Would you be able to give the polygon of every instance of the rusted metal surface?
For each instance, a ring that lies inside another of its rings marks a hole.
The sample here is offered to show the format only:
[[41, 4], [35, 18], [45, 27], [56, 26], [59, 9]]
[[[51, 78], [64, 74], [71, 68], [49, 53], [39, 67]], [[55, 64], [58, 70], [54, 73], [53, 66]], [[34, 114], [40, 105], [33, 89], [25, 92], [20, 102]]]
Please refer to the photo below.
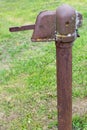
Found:
[[57, 29], [58, 33], [62, 35], [62, 34], [65, 35], [69, 34], [73, 34], [74, 31], [75, 33], [76, 25], [76, 14], [75, 10], [71, 7], [67, 5], [62, 5], [64, 6], [60, 6], [56, 11], [57, 23]]
[[79, 37], [78, 30], [78, 29], [82, 24], [82, 19], [83, 19], [81, 14], [73, 9], [73, 8], [67, 5], [63, 5], [59, 7], [55, 10], [57, 11], [44, 11], [42, 12], [37, 16], [36, 23], [32, 25], [28, 25], [19, 27], [12, 27], [8, 30], [11, 32], [14, 32], [28, 30], [32, 30], [32, 29], [34, 30], [31, 40], [34, 42], [43, 42], [50, 41], [48, 42], [52, 41], [59, 40], [63, 42], [67, 42], [71, 40], [71, 41], [76, 39], [76, 37]]
[[45, 12], [41, 12], [38, 16], [35, 24], [36, 24], [34, 32], [32, 37], [32, 41], [50, 41], [55, 40], [55, 36], [56, 26], [56, 15], [55, 11], [43, 11]]
[[19, 27], [13, 27], [9, 28], [10, 33], [11, 32], [15, 32], [27, 30], [34, 30], [35, 28], [35, 24], [31, 25], [27, 25]]
[[77, 12], [77, 28], [81, 27], [83, 22], [83, 17], [81, 13]]
[[[75, 10], [71, 7], [67, 5], [63, 5], [58, 8], [56, 12], [57, 27], [58, 39], [56, 37], [56, 55], [57, 73], [57, 93], [58, 115], [58, 130], [72, 130], [72, 44], [74, 40], [75, 40], [77, 36], [76, 31], [76, 14]], [[60, 35], [62, 36], [59, 36]]]
[[56, 47], [56, 57], [57, 75], [57, 100], [58, 108], [57, 106], [58, 112], [58, 130], [72, 130], [72, 45], [74, 41], [77, 37], [79, 37], [78, 29], [82, 24], [82, 19], [83, 19], [81, 14], [68, 5], [62, 5], [55, 10], [57, 11], [44, 11], [40, 13], [37, 17], [35, 25], [31, 25], [19, 27], [14, 27], [10, 28], [10, 31], [12, 32], [19, 31], [35, 29], [34, 30], [31, 40], [34, 42], [42, 42], [51, 41], [55, 41]]
[[74, 41], [77, 37], [76, 30], [76, 12], [73, 8], [68, 5], [62, 5], [64, 6], [59, 6], [61, 7], [57, 8], [56, 13], [56, 22], [57, 20], [56, 27], [57, 31], [55, 32], [57, 32], [56, 36], [56, 40], [60, 40], [62, 42], [70, 42]]
[[72, 43], [59, 43], [57, 40], [56, 45], [56, 56], [57, 72], [57, 101], [58, 107], [57, 105], [58, 111], [58, 130], [72, 130]]

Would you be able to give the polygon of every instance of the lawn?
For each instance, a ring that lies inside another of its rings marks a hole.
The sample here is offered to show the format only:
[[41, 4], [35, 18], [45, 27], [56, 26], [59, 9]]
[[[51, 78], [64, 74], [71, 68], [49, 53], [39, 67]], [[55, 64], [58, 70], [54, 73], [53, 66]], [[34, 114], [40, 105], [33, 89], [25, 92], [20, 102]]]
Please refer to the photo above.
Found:
[[14, 26], [19, 26], [24, 25], [31, 24], [35, 23], [36, 18], [39, 12], [46, 10], [54, 10], [60, 5], [64, 3], [70, 4], [72, 6], [77, 10], [82, 13], [83, 17], [83, 26], [79, 30], [80, 37], [74, 42], [73, 49], [73, 92], [72, 96], [74, 106], [76, 103], [76, 107], [73, 108], [73, 111], [75, 111], [73, 115], [73, 130], [87, 130], [87, 0], [75, 0], [75, 2], [68, 0], [37, 0], [0, 0], [0, 62], [0, 119], [0, 130], [57, 130], [57, 119], [56, 98], [57, 100], [56, 93], [56, 57], [55, 46], [54, 42], [39, 43], [31, 42], [32, 31], [28, 31], [13, 33], [9, 33], [9, 27]]

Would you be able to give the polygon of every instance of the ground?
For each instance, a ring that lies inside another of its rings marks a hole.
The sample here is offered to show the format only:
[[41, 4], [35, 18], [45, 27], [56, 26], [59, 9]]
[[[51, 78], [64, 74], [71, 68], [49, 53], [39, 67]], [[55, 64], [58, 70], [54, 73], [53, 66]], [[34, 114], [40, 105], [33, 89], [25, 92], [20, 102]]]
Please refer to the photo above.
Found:
[[32, 43], [31, 41], [32, 31], [28, 31], [15, 33], [9, 33], [9, 27], [14, 26], [18, 26], [35, 23], [36, 16], [43, 10], [54, 10], [58, 6], [64, 3], [70, 4], [72, 6], [77, 10], [83, 15], [83, 24], [79, 31], [80, 37], [74, 42], [73, 49], [73, 81], [72, 86], [73, 86], [72, 90], [73, 90], [72, 96], [73, 102], [73, 122], [72, 122], [74, 130], [87, 130], [87, 36], [86, 38], [87, 32], [87, 0], [75, 0], [75, 2], [67, 0], [63, 0], [59, 1], [55, 0], [18, 0], [13, 1], [11, 0], [4, 0], [0, 2], [0, 59], [0, 115], [0, 129], [3, 130], [47, 130], [51, 129], [52, 130], [56, 130], [58, 125], [57, 121], [57, 117], [56, 100], [57, 100], [56, 93], [56, 60], [55, 46], [54, 42], [48, 43]]

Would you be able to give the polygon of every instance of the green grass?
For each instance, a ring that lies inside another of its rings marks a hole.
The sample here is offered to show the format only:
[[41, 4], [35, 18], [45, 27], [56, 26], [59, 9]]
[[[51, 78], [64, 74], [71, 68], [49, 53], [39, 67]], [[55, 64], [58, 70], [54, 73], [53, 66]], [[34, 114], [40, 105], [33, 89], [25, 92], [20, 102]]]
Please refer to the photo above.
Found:
[[[15, 33], [9, 33], [9, 27], [14, 26], [18, 26], [35, 23], [36, 17], [41, 11], [46, 10], [53, 10], [63, 3], [71, 4], [76, 9], [83, 14], [84, 21], [83, 22], [83, 26], [79, 30], [81, 37], [75, 41], [73, 48], [73, 99], [75, 100], [78, 98], [87, 98], [87, 36], [86, 38], [87, 32], [87, 4], [87, 0], [76, 0], [75, 2], [67, 0], [60, 0], [62, 1], [54, 0], [24, 0], [4, 0], [0, 2], [0, 62], [0, 100], [1, 98], [0, 105], [0, 120], [1, 118], [0, 125], [1, 129], [14, 130], [47, 130], [51, 129], [53, 130], [57, 129], [57, 125], [56, 96], [56, 68], [55, 63], [56, 65], [55, 56], [56, 58], [55, 50], [55, 46], [54, 42], [48, 43], [32, 43], [30, 39], [32, 35], [32, 31], [28, 31]], [[86, 130], [87, 124], [87, 114], [82, 117], [75, 116], [73, 119], [73, 127], [77, 130]]]
[[77, 116], [76, 115], [73, 119], [73, 124], [74, 130], [86, 130], [87, 128], [87, 115], [83, 117]]

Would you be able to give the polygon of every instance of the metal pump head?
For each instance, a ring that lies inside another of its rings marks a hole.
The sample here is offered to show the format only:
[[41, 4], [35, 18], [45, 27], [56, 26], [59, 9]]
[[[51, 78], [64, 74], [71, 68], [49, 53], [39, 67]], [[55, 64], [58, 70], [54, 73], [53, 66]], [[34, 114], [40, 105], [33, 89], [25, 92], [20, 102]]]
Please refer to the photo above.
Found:
[[77, 38], [75, 37], [79, 37], [78, 30], [78, 29], [82, 24], [82, 15], [73, 9], [71, 6], [65, 4], [61, 6], [60, 6], [54, 11], [44, 11], [42, 12], [37, 16], [36, 23], [32, 25], [23, 26], [19, 27], [11, 27], [9, 30], [12, 32], [22, 31], [25, 30], [29, 30], [33, 29], [34, 31], [31, 39], [33, 42], [37, 42], [52, 41], [58, 41], [58, 40], [62, 42], [72, 42]]
[[55, 40], [55, 36], [56, 26], [56, 11], [43, 11], [45, 12], [41, 12], [37, 17], [37, 19], [35, 25], [35, 29], [33, 35], [31, 39], [33, 40], [31, 41], [36, 41], [34, 42], [39, 41], [50, 41]]
[[82, 15], [74, 10], [71, 6], [65, 4], [61, 6], [56, 9], [56, 11], [45, 11], [40, 13], [37, 18], [35, 26], [35, 31], [34, 29], [33, 35], [31, 39], [33, 40], [31, 41], [38, 42], [49, 41], [53, 41], [57, 40], [58, 42], [58, 40], [64, 42], [70, 42], [75, 40], [77, 36], [77, 31], [76, 31], [78, 27], [80, 27], [82, 24]]

